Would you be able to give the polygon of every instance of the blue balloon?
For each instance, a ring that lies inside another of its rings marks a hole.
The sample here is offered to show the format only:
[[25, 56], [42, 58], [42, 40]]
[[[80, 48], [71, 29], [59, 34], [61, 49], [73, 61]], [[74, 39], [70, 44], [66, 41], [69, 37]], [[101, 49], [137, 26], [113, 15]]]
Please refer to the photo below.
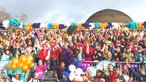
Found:
[[48, 29], [52, 29], [53, 25], [54, 24], [50, 23], [47, 25]]
[[21, 75], [21, 79], [24, 81], [22, 82], [26, 82], [25, 76], [25, 72], [22, 72]]
[[14, 26], [19, 26], [20, 24], [19, 19], [17, 18], [13, 18], [9, 20], [9, 25]]
[[78, 62], [78, 59], [74, 57], [70, 59], [70, 63], [72, 64]]
[[143, 23], [144, 28], [146, 28], [146, 21], [144, 22]]
[[72, 22], [70, 26], [77, 26], [77, 23], [73, 22]]
[[113, 26], [111, 22], [109, 22], [107, 28], [112, 28], [112, 26]]
[[136, 22], [132, 20], [133, 21], [131, 21], [125, 25], [127, 26], [127, 27], [131, 29], [135, 29], [138, 28], [137, 22]]
[[97, 23], [94, 23], [95, 28], [100, 28], [100, 26], [99, 22], [95, 22]]
[[26, 27], [26, 25], [23, 21], [22, 24], [22, 28]]
[[22, 69], [18, 68], [14, 70], [14, 74], [16, 72], [22, 73]]
[[83, 23], [82, 26], [86, 28], [90, 28], [92, 26], [88, 23]]
[[59, 28], [62, 29], [66, 28], [67, 27], [63, 24], [59, 24]]
[[86, 72], [87, 71], [87, 67], [85, 66], [80, 67], [82, 68], [83, 72]]
[[71, 72], [68, 67], [66, 70], [66, 72], [70, 73]]
[[3, 29], [4, 29], [3, 24], [4, 23], [0, 22], [0, 28]]
[[64, 72], [63, 70], [62, 75], [64, 75], [67, 79], [69, 75], [69, 73], [65, 71]]
[[9, 75], [13, 73], [13, 70], [7, 70], [7, 74]]
[[35, 23], [31, 26], [34, 28], [40, 28], [40, 23]]
[[80, 68], [82, 65], [82, 61], [79, 61], [75, 63], [76, 68]]

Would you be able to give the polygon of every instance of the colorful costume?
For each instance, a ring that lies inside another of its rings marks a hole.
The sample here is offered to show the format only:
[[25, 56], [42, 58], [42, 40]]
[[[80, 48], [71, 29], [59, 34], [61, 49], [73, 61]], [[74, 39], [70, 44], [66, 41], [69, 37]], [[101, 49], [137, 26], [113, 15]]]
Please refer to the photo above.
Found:
[[37, 76], [38, 79], [42, 79], [44, 75], [44, 71], [46, 70], [46, 64], [42, 65], [38, 65], [36, 68], [35, 73], [38, 74], [38, 78]]

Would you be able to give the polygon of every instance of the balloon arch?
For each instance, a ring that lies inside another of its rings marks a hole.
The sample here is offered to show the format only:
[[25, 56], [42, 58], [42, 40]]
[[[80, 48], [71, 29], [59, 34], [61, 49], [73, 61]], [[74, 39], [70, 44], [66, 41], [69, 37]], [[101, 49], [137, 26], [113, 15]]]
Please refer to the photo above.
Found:
[[[18, 18], [10, 18], [12, 19], [2, 21], [1, 23], [0, 21], [0, 28], [16, 27], [29, 29], [36, 28], [41, 28], [56, 29], [65, 29], [66, 27], [73, 26], [78, 28], [79, 29], [85, 28], [86, 29], [95, 29], [93, 28], [97, 29], [101, 28], [99, 29], [107, 29], [105, 28], [109, 29], [110, 27], [110, 29], [118, 27], [119, 27], [121, 26], [117, 23], [113, 23], [112, 21], [107, 23], [102, 23], [98, 22], [92, 23], [86, 23], [88, 22], [84, 23], [77, 23], [73, 22], [69, 25], [65, 24], [51, 23], [46, 24], [42, 23], [32, 23], [28, 24], [30, 23], [27, 24], [23, 22]], [[136, 22], [132, 20], [133, 21], [131, 21], [124, 25], [130, 29], [142, 29], [146, 28], [146, 22]]]

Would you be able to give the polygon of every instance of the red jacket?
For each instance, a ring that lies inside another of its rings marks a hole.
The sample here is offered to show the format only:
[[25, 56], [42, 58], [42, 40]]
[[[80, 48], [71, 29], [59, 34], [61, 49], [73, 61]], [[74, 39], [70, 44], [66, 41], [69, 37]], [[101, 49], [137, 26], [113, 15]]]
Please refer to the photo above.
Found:
[[[89, 48], [89, 55], [93, 55], [94, 53], [94, 48], [90, 47]], [[84, 44], [83, 48], [83, 52], [87, 53], [86, 52], [86, 50], [87, 46]]]
[[62, 52], [60, 48], [58, 47], [54, 48], [56, 47], [52, 48], [51, 49], [50, 54], [50, 58], [54, 59], [59, 57], [59, 54], [60, 56]]
[[40, 58], [42, 60], [46, 60], [46, 58], [48, 54], [48, 49], [46, 49], [42, 48], [40, 51], [39, 59]]
[[119, 73], [115, 72], [110, 76], [110, 82], [115, 82], [115, 79], [118, 74]]

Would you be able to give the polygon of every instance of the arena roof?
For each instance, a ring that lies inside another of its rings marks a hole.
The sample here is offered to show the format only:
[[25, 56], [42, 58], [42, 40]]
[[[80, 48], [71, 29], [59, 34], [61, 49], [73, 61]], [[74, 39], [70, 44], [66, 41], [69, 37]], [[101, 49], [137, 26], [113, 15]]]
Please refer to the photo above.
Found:
[[108, 22], [113, 22], [122, 23], [126, 23], [132, 20], [128, 15], [120, 11], [112, 9], [106, 9], [99, 11], [95, 13], [88, 18], [86, 22], [90, 23], [97, 22], [105, 23]]

